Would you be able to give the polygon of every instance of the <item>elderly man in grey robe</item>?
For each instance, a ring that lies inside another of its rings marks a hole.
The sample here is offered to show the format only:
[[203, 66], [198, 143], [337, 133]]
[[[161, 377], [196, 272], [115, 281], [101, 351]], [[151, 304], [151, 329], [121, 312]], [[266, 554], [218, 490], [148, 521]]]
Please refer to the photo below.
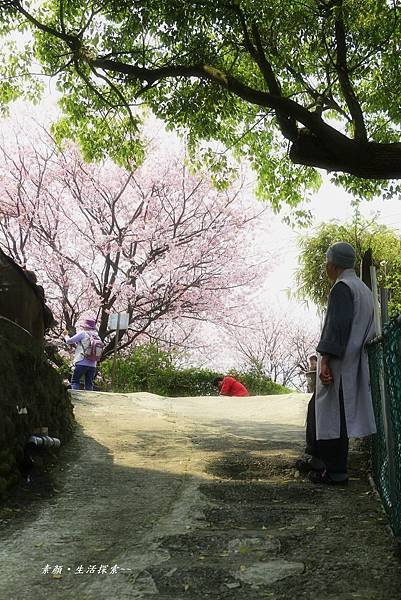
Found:
[[306, 452], [311, 457], [297, 461], [296, 466], [301, 472], [309, 472], [309, 477], [312, 482], [332, 485], [348, 483], [347, 467], [349, 438], [361, 438], [376, 432], [369, 380], [368, 360], [365, 345], [374, 336], [374, 312], [372, 291], [357, 277], [354, 269], [355, 261], [355, 250], [349, 243], [337, 242], [329, 248], [326, 255], [327, 260], [326, 267], [327, 275], [334, 283], [329, 296], [326, 316], [320, 340], [317, 347], [318, 357], [316, 390], [308, 406], [306, 439], [307, 443]]

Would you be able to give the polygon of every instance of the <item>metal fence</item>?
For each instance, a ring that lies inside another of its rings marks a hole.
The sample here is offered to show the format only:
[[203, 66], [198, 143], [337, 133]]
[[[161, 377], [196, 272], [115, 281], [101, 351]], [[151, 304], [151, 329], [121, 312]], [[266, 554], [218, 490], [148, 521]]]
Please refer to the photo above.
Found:
[[372, 341], [368, 346], [368, 350], [370, 369], [371, 387], [377, 427], [377, 434], [373, 436], [372, 449], [373, 476], [395, 535], [401, 536], [401, 318], [390, 321], [385, 327], [381, 336]]

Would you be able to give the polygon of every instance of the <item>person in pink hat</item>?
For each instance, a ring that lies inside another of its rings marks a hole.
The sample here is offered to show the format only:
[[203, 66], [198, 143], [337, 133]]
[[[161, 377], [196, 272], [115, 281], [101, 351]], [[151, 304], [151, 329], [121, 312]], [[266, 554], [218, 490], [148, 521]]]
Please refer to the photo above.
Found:
[[67, 330], [65, 330], [65, 342], [69, 345], [75, 345], [74, 366], [71, 382], [71, 386], [73, 390], [79, 390], [81, 379], [84, 378], [85, 390], [89, 391], [93, 391], [93, 384], [96, 373], [96, 368], [101, 352], [103, 345], [98, 333], [95, 319], [87, 318], [80, 324], [82, 331], [69, 338]]

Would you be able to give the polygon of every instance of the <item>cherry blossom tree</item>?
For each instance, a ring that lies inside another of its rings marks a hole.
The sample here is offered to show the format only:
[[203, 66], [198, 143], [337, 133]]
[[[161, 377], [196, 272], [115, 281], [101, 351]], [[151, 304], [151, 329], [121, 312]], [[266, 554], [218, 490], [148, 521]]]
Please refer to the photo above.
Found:
[[314, 353], [317, 342], [317, 332], [304, 324], [286, 315], [281, 315], [277, 312], [271, 311], [262, 315], [258, 315], [240, 329], [236, 328], [230, 328], [230, 334], [234, 341], [238, 356], [242, 363], [244, 370], [249, 370], [262, 377], [268, 377], [273, 381], [300, 390], [304, 390], [306, 386], [306, 372], [309, 368], [308, 363], [308, 356]]
[[212, 187], [207, 177], [192, 174], [186, 165], [182, 149], [153, 152], [139, 169], [126, 171], [109, 161], [87, 165], [73, 144], [58, 152], [50, 135], [43, 133], [31, 142], [22, 143], [20, 135], [12, 143], [3, 141], [0, 150], [0, 246], [24, 266], [35, 271], [46, 292], [47, 300], [58, 321], [57, 336], [65, 326], [73, 331], [81, 317], [93, 314], [98, 318], [100, 335], [107, 340], [105, 355], [111, 352], [115, 341], [107, 328], [108, 314], [115, 311], [129, 312], [130, 330], [119, 339], [119, 349], [126, 348], [138, 338], [148, 338], [181, 345], [193, 338], [198, 321], [228, 321], [242, 304], [240, 297], [244, 285], [255, 287], [267, 268], [249, 249], [252, 230], [259, 222], [263, 207], [250, 203], [239, 182], [229, 189], [220, 192]]

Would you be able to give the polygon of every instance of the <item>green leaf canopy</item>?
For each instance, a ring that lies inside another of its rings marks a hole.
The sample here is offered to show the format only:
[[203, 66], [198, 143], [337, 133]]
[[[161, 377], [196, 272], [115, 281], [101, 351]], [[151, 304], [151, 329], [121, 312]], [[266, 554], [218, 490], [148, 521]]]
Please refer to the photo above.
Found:
[[[33, 1], [1, 0], [3, 49], [9, 59], [2, 62], [3, 75], [0, 96], [4, 104], [27, 92], [39, 94], [27, 75], [38, 62], [46, 75], [56, 77], [64, 116], [55, 129], [56, 135], [79, 138], [88, 157], [95, 158], [107, 152], [123, 163], [142, 153], [138, 129], [147, 106], [173, 128], [189, 130], [189, 145], [195, 147], [200, 140], [209, 143], [208, 152], [216, 153], [210, 168], [218, 164], [218, 155], [229, 148], [238, 158], [246, 157], [258, 174], [260, 195], [268, 197], [277, 208], [284, 202], [295, 205], [304, 197], [306, 189], [315, 189], [320, 181], [317, 167], [332, 172], [334, 180], [356, 195], [366, 197], [385, 189], [391, 194], [399, 188], [391, 180], [401, 179], [400, 106], [401, 73], [399, 67], [401, 28], [396, 0], [170, 0], [87, 0]], [[27, 28], [34, 34], [21, 51], [10, 52], [9, 38], [22, 29], [22, 39], [28, 39]]]

